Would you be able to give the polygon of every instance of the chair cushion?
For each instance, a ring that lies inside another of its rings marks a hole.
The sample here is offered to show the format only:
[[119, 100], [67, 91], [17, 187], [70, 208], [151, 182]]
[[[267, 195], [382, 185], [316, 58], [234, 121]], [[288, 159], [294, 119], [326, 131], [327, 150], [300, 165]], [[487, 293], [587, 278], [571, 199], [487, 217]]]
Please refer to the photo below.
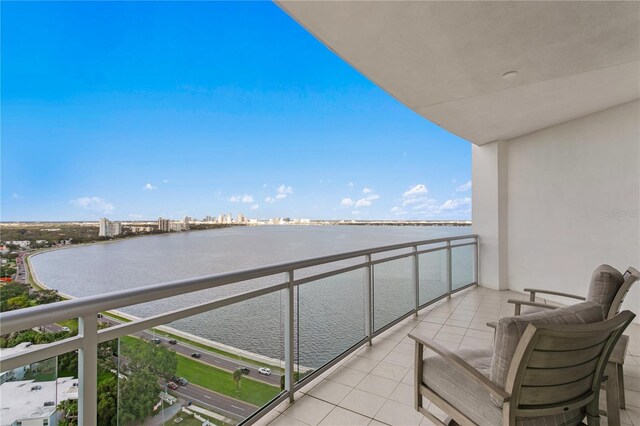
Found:
[[604, 264], [596, 268], [592, 275], [591, 281], [587, 295], [585, 300], [602, 305], [605, 317], [606, 317], [615, 296], [624, 282], [623, 275], [616, 269], [609, 265]]
[[[441, 356], [432, 353], [424, 359], [423, 375], [422, 379], [424, 384], [441, 397], [455, 407], [475, 423], [483, 426], [502, 425], [502, 409], [494, 404], [488, 391], [481, 385], [471, 379], [458, 368], [454, 368]], [[576, 425], [580, 423], [583, 416], [582, 410], [569, 413], [551, 416], [528, 418], [518, 418], [516, 424], [522, 426]], [[455, 353], [488, 378], [489, 375], [493, 349], [489, 347], [485, 348], [461, 349]]]
[[517, 346], [523, 334], [529, 323], [536, 325], [553, 324], [580, 324], [598, 322], [604, 319], [601, 305], [591, 302], [584, 302], [558, 309], [539, 312], [520, 316], [504, 317], [498, 321], [495, 339], [495, 344], [489, 378], [504, 389], [509, 368]]

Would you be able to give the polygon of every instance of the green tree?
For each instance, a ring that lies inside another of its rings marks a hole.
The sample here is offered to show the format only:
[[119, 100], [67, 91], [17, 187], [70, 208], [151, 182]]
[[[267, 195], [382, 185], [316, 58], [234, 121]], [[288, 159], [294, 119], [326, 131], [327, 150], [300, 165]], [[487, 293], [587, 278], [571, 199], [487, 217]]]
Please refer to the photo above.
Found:
[[11, 298], [7, 300], [6, 310], [8, 311], [18, 309], [29, 307], [34, 305], [30, 298], [28, 294], [24, 294]]
[[98, 384], [97, 390], [98, 398], [97, 405], [98, 417], [97, 422], [98, 426], [117, 426], [117, 392], [118, 382], [116, 376], [112, 376]]
[[241, 382], [243, 375], [243, 373], [241, 369], [239, 368], [233, 372], [233, 377], [232, 375], [233, 380], [236, 385], [236, 392], [239, 392]]
[[153, 407], [158, 400], [159, 393], [162, 389], [159, 384], [156, 376], [147, 369], [144, 369], [136, 372], [132, 372], [126, 379], [121, 380], [120, 417], [121, 424], [127, 425], [134, 424], [139, 424], [152, 414]]
[[78, 426], [78, 400], [64, 400], [58, 404], [57, 409], [63, 412], [59, 420], [59, 425], [68, 426]]

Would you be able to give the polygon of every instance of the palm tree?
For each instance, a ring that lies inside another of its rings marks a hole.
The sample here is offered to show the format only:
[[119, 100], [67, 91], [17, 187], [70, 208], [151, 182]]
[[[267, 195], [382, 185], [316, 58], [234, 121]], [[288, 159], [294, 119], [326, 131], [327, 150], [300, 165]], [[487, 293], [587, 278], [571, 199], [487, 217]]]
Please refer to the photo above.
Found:
[[236, 384], [236, 392], [238, 392], [240, 388], [240, 385], [243, 374], [242, 370], [239, 368], [233, 372], [233, 380]]

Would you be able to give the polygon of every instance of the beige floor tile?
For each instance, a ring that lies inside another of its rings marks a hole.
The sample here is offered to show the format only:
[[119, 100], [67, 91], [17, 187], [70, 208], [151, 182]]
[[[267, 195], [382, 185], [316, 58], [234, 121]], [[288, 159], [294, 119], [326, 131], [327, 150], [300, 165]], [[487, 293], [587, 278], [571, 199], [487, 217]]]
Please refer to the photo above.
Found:
[[367, 373], [371, 371], [379, 362], [378, 360], [367, 358], [360, 356], [355, 356], [345, 362], [344, 366], [350, 368]]
[[389, 397], [389, 399], [396, 401], [413, 408], [414, 400], [414, 387], [410, 385], [402, 383], [399, 383], [396, 388]]
[[388, 348], [382, 347], [376, 343], [371, 346], [366, 346], [357, 351], [357, 355], [363, 357], [380, 361], [381, 360], [388, 355], [388, 354], [395, 346]]
[[283, 414], [287, 417], [292, 418], [312, 426], [317, 425], [334, 407], [334, 405], [307, 395], [294, 402]]
[[376, 420], [371, 420], [371, 422], [367, 425], [370, 426], [389, 426]]
[[398, 385], [398, 381], [396, 381], [378, 376], [373, 375], [369, 375], [360, 382], [356, 388], [385, 398], [388, 398]]
[[402, 342], [397, 345], [393, 350], [395, 352], [413, 355], [415, 351], [415, 344], [413, 340], [410, 343]]
[[334, 381], [348, 386], [353, 387], [357, 386], [367, 374], [363, 372], [342, 366], [328, 377], [328, 380]]
[[371, 420], [370, 418], [361, 415], [345, 409], [341, 407], [335, 407], [322, 421], [319, 425], [326, 426], [364, 426], [369, 424]]
[[340, 402], [339, 406], [363, 415], [369, 417], [373, 418], [375, 415], [385, 402], [385, 398], [357, 389], [355, 389]]
[[449, 325], [458, 327], [467, 328], [471, 322], [471, 319], [466, 320], [452, 319], [448, 319], [445, 323], [445, 325]]
[[383, 361], [378, 364], [371, 372], [371, 374], [399, 382], [401, 381], [409, 370], [409, 368], [401, 366], [395, 364], [391, 364]]
[[400, 353], [393, 351], [386, 357], [385, 357], [383, 361], [392, 364], [399, 365], [403, 367], [409, 367], [413, 364], [414, 360], [413, 359], [413, 355]]
[[412, 426], [419, 425], [423, 416], [418, 412], [416, 410], [410, 409], [405, 405], [392, 400], [387, 400], [374, 417], [375, 419], [393, 426]]
[[300, 421], [296, 419], [285, 415], [286, 414], [281, 414], [279, 417], [269, 424], [269, 426], [309, 426], [309, 425]]
[[329, 380], [325, 380], [313, 388], [308, 394], [329, 403], [336, 405], [350, 393], [353, 388], [340, 383]]

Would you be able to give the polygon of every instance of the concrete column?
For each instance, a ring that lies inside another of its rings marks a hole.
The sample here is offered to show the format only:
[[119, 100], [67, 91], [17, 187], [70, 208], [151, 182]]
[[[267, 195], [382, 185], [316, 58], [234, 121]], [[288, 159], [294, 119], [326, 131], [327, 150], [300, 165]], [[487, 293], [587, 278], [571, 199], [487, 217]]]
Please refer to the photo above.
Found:
[[472, 180], [473, 184], [472, 211], [473, 230], [480, 238], [479, 285], [498, 290], [509, 289], [508, 278], [508, 210], [507, 187], [508, 183], [507, 154], [507, 141], [497, 141], [480, 146], [472, 145]]

